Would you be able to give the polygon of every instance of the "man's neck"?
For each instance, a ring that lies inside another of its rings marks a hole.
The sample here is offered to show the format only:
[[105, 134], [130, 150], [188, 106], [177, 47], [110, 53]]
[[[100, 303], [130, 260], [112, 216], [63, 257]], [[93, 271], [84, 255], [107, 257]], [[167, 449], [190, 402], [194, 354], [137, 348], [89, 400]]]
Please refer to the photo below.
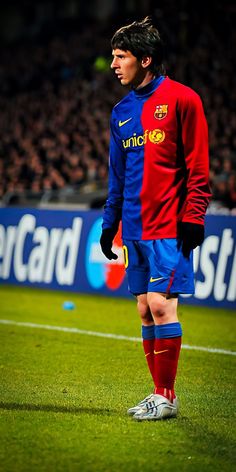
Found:
[[153, 72], [149, 71], [148, 71], [143, 80], [140, 84], [134, 87], [135, 89], [139, 89], [145, 86], [149, 83], [155, 78], [155, 74]]

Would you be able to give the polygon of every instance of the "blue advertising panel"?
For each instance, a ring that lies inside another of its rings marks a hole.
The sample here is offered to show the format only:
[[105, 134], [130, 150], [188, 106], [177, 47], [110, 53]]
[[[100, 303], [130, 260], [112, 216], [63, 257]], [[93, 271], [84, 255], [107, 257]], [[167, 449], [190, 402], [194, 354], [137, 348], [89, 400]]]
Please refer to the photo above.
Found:
[[[0, 208], [0, 284], [17, 284], [85, 293], [98, 293], [106, 295], [129, 296], [124, 266], [120, 229], [114, 241], [114, 250], [118, 255], [118, 259], [114, 261], [108, 261], [101, 252], [99, 242], [101, 231], [102, 211], [74, 211], [31, 209]], [[195, 287], [195, 296], [181, 296], [182, 303], [236, 308], [236, 217], [226, 216], [206, 215], [206, 237], [202, 246], [194, 251]]]
[[119, 234], [116, 238], [117, 244], [116, 248], [119, 254], [119, 261], [109, 262], [101, 252], [99, 243], [101, 228], [102, 214], [98, 211], [82, 212], [55, 210], [0, 208], [0, 283], [28, 285], [62, 290], [94, 293], [113, 294], [127, 296], [127, 284], [123, 283], [125, 276], [121, 239]]

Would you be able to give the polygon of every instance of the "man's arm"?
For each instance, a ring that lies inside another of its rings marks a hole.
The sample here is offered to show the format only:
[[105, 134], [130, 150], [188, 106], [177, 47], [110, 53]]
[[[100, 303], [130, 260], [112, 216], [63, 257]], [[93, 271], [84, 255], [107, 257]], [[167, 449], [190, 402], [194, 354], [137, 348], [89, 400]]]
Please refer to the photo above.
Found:
[[117, 255], [112, 252], [112, 242], [118, 229], [121, 218], [123, 201], [123, 194], [125, 174], [125, 158], [121, 141], [116, 124], [115, 114], [113, 110], [111, 119], [110, 132], [110, 145], [109, 168], [109, 173], [108, 196], [104, 209], [102, 229], [102, 233], [100, 241], [101, 247], [103, 252], [108, 259], [117, 259]]
[[211, 195], [209, 184], [209, 166], [208, 143], [208, 130], [205, 116], [201, 100], [195, 92], [191, 91], [182, 101], [179, 108], [182, 134], [183, 149], [187, 174], [187, 193], [185, 203], [181, 215], [181, 219], [179, 227], [179, 235], [183, 242], [183, 253], [188, 256], [189, 252], [203, 242], [204, 238], [204, 219], [206, 211]]

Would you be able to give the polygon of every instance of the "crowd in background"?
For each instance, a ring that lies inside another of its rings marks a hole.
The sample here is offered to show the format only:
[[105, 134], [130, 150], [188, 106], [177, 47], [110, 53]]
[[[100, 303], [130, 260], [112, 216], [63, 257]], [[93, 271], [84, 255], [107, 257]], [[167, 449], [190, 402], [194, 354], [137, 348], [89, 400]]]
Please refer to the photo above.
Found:
[[[111, 110], [114, 105], [127, 91], [122, 88], [109, 69], [110, 49], [108, 33], [101, 33], [96, 25], [75, 32], [59, 35], [41, 40], [2, 48], [0, 55], [0, 199], [9, 192], [23, 192], [27, 189], [37, 193], [53, 189], [79, 188], [84, 183], [106, 183], [108, 170], [109, 120]], [[213, 195], [212, 205], [218, 208], [236, 209], [236, 93], [233, 71], [235, 58], [229, 44], [233, 37], [227, 34], [225, 42], [209, 24], [202, 24], [197, 36], [190, 34], [187, 30], [187, 37], [176, 36], [176, 31], [165, 24], [163, 31], [168, 46], [167, 57], [167, 74], [172, 78], [190, 86], [200, 94], [203, 101], [209, 127], [210, 149], [210, 176]]]

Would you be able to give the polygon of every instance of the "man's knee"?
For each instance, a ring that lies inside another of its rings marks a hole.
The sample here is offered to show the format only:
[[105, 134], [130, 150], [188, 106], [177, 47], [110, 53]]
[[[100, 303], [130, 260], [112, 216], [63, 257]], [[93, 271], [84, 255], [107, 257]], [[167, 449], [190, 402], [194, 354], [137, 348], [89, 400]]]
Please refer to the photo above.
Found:
[[142, 294], [137, 296], [137, 308], [141, 318], [142, 322], [143, 325], [152, 324], [153, 322], [153, 318], [147, 301], [147, 297], [146, 294]]
[[170, 298], [166, 298], [165, 294], [157, 293], [149, 293], [147, 299], [150, 310], [154, 319], [156, 323], [160, 323], [173, 322], [177, 320], [177, 306], [178, 300], [176, 297]]
[[153, 316], [158, 317], [163, 317], [166, 313], [166, 300], [164, 296], [159, 296], [161, 295], [154, 297], [153, 296], [149, 302], [149, 306]]

